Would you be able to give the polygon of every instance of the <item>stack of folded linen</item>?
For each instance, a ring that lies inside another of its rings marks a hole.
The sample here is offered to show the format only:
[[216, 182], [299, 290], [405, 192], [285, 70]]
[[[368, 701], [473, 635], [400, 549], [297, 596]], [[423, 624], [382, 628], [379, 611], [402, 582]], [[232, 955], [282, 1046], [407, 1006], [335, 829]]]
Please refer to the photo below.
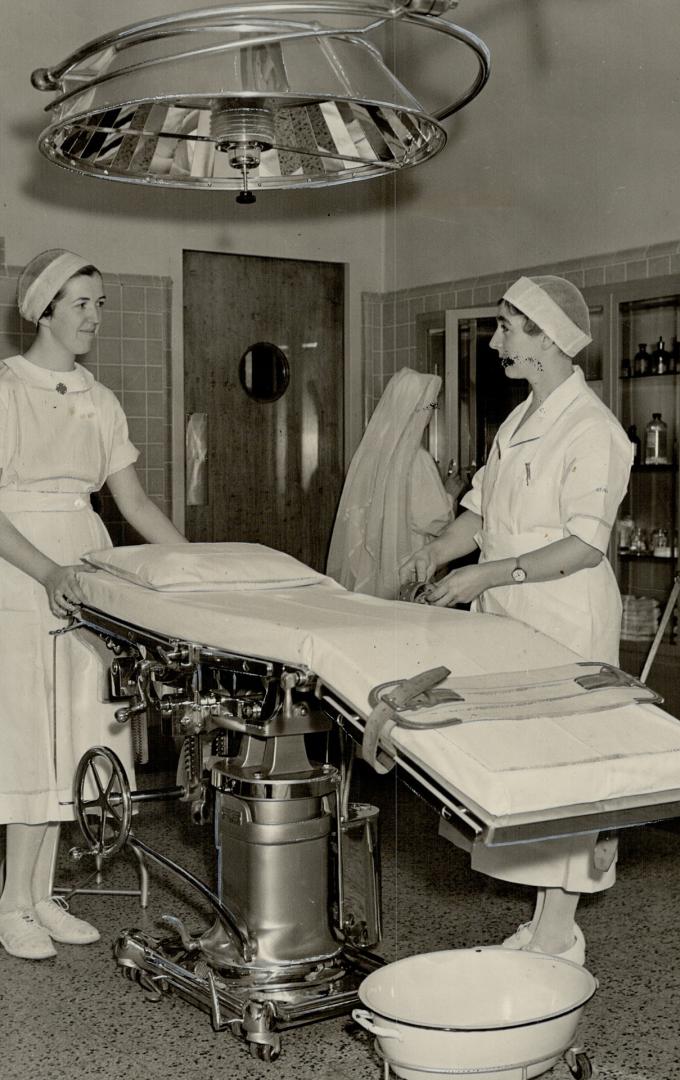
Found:
[[623, 608], [621, 638], [628, 641], [645, 641], [653, 638], [659, 626], [660, 610], [659, 603], [656, 599], [625, 594], [622, 598]]

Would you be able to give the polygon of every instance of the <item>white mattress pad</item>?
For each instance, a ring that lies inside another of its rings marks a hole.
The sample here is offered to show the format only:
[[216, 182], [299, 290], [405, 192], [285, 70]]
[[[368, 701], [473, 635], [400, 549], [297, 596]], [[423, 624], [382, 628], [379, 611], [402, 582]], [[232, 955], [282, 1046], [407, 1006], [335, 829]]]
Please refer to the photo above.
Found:
[[[314, 672], [348, 712], [365, 721], [371, 711], [369, 692], [381, 683], [408, 678], [442, 664], [453, 673], [444, 688], [460, 677], [573, 665], [575, 654], [524, 624], [505, 617], [382, 600], [349, 592], [331, 582], [294, 589], [180, 593], [158, 593], [99, 571], [79, 577], [89, 605], [141, 629], [231, 653], [287, 663]], [[398, 751], [486, 822], [496, 825], [534, 818], [558, 818], [568, 808], [572, 814], [674, 802], [680, 798], [680, 722], [661, 709], [646, 703], [567, 716], [488, 720], [429, 730], [394, 729], [391, 736]]]

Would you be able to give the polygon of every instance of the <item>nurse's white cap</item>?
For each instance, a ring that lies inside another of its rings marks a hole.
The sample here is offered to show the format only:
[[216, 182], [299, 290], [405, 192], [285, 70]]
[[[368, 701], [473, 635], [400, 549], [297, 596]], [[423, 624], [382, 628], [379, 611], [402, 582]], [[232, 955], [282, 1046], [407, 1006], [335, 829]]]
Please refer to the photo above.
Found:
[[50, 249], [39, 254], [27, 264], [19, 276], [17, 288], [17, 302], [20, 313], [28, 321], [37, 324], [50, 303], [67, 281], [79, 271], [92, 264], [78, 254], [62, 249]]
[[503, 298], [529, 318], [569, 357], [573, 357], [592, 341], [588, 307], [580, 291], [572, 282], [558, 276], [547, 275], [532, 277], [521, 277], [504, 293]]

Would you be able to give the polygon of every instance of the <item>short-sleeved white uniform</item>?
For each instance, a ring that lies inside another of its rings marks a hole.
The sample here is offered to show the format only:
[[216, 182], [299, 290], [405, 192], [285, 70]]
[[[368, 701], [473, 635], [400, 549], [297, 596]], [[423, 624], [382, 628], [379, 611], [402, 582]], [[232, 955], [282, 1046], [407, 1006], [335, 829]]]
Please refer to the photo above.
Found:
[[[575, 366], [571, 375], [553, 391], [540, 408], [517, 430], [532, 396], [518, 406], [501, 425], [485, 466], [475, 474], [472, 490], [461, 501], [461, 506], [482, 516], [482, 530], [477, 538], [483, 561], [521, 556], [573, 534], [605, 554], [615, 517], [628, 485], [633, 448], [621, 425], [586, 383], [581, 369]], [[476, 610], [511, 616], [556, 639], [583, 658], [617, 664], [622, 610], [619, 589], [606, 556], [596, 567], [584, 569], [557, 581], [515, 584], [486, 590], [475, 603]], [[561, 887], [573, 892], [598, 891], [612, 884], [614, 871], [596, 871], [592, 861], [595, 836], [478, 851], [473, 856], [473, 866], [489, 875], [530, 884]]]
[[[66, 627], [66, 622], [51, 615], [44, 588], [32, 578], [0, 558], [0, 822], [34, 823], [73, 819], [72, 784], [76, 762], [88, 747], [103, 743], [113, 747], [131, 772], [132, 758], [129, 731], [114, 722], [112, 706], [101, 701], [101, 666], [95, 654], [71, 633], [51, 637], [50, 631]], [[89, 493], [99, 490], [109, 476], [137, 460], [138, 452], [129, 440], [126, 418], [114, 394], [96, 381], [82, 365], [67, 373], [44, 370], [20, 355], [0, 361], [0, 509], [29, 541], [60, 565], [77, 564], [84, 552], [112, 545], [108, 533], [90, 503]]]

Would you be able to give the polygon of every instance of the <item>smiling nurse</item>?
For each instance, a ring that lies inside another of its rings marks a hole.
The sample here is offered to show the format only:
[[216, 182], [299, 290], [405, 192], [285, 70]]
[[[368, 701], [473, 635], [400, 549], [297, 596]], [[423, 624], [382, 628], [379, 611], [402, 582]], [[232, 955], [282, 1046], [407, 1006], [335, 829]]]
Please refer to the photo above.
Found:
[[[402, 580], [428, 581], [436, 570], [480, 547], [480, 562], [453, 570], [430, 588], [428, 601], [439, 606], [471, 602], [474, 610], [513, 617], [556, 639], [583, 658], [617, 664], [622, 609], [618, 586], [605, 554], [618, 508], [627, 488], [633, 449], [619, 422], [588, 386], [573, 358], [591, 341], [588, 308], [579, 290], [570, 281], [554, 276], [522, 277], [506, 291], [499, 305], [496, 331], [490, 344], [498, 352], [508, 379], [526, 379], [532, 392], [502, 423], [484, 466], [474, 476], [472, 490], [460, 501], [464, 510], [440, 536], [410, 557], [401, 568]], [[583, 962], [586, 947], [574, 917], [580, 893], [600, 891], [613, 885], [616, 844], [591, 835], [498, 849], [473, 850], [472, 867], [497, 878], [539, 886], [535, 916], [504, 943], [507, 947], [534, 949]]]
[[[18, 306], [23, 317], [36, 325], [36, 337], [26, 353], [0, 360], [0, 822], [7, 824], [5, 880], [0, 902], [0, 942], [10, 954], [31, 960], [55, 956], [54, 941], [82, 945], [99, 939], [97, 929], [68, 913], [49, 893], [60, 822], [74, 818], [71, 788], [76, 763], [83, 751], [96, 743], [113, 745], [130, 762], [129, 732], [114, 724], [110, 706], [99, 703], [99, 673], [96, 657], [71, 634], [53, 637], [83, 598], [78, 579], [78, 561], [85, 552], [112, 545], [105, 528], [92, 508], [89, 496], [106, 482], [123, 517], [150, 543], [176, 543], [184, 539], [144, 492], [133, 468], [138, 452], [129, 440], [126, 418], [114, 394], [99, 383], [75, 360], [89, 351], [100, 326], [105, 299], [101, 274], [82, 257], [61, 249], [44, 252], [29, 263], [18, 280]], [[53, 649], [60, 649], [59, 664], [70, 676], [53, 683]]]

